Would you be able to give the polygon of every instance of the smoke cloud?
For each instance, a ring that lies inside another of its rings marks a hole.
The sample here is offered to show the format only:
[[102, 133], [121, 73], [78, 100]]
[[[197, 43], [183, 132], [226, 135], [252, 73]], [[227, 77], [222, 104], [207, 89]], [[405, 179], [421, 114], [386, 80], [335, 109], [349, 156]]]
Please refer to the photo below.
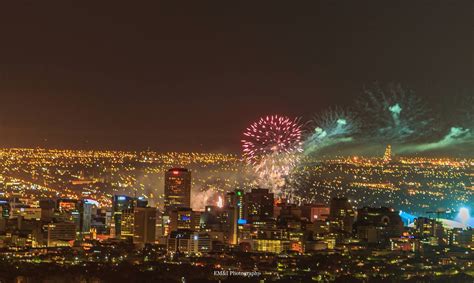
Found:
[[474, 142], [472, 134], [470, 130], [460, 127], [451, 127], [450, 131], [443, 138], [438, 141], [429, 143], [402, 146], [401, 150], [398, 152], [405, 153], [412, 153], [429, 151], [442, 149], [454, 146], [462, 145]]

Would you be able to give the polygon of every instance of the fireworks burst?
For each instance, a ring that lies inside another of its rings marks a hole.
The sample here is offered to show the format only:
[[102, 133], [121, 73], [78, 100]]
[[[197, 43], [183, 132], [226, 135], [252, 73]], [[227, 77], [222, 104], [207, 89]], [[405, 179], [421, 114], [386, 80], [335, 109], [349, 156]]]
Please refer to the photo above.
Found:
[[298, 153], [302, 152], [302, 126], [299, 119], [291, 119], [284, 116], [273, 115], [261, 118], [246, 129], [242, 142], [244, 159], [252, 166], [259, 177], [259, 184], [263, 186], [272, 188], [278, 194], [278, 189], [284, 186], [285, 178], [296, 165], [299, 159]]
[[246, 138], [242, 140], [244, 157], [249, 163], [255, 166], [259, 164], [263, 157], [273, 154], [288, 154], [296, 152], [301, 152], [301, 148], [302, 144], [301, 140], [302, 134], [302, 126], [298, 119], [291, 120], [290, 118], [283, 116], [273, 115], [260, 118], [257, 122], [255, 122], [248, 128], [244, 134]]
[[352, 136], [359, 130], [359, 125], [358, 121], [353, 113], [339, 108], [330, 109], [315, 117], [311, 122], [311, 126], [314, 128], [304, 142], [305, 154], [315, 153], [323, 148], [344, 142], [348, 142], [352, 140]]
[[217, 202], [216, 201], [216, 205], [218, 208], [222, 208], [224, 207], [224, 203], [222, 198], [223, 197], [219, 196]]
[[425, 137], [431, 129], [432, 119], [430, 118], [428, 109], [421, 99], [415, 95], [413, 91], [404, 88], [399, 84], [390, 84], [384, 88], [375, 83], [372, 87], [365, 89], [366, 98], [358, 102], [360, 115], [364, 117], [364, 134], [371, 139], [377, 138], [379, 141], [396, 142], [403, 143], [416, 140]]
[[443, 122], [444, 130], [448, 129], [454, 125], [458, 127], [466, 128], [471, 130], [471, 132], [474, 131], [474, 89], [466, 89], [452, 95], [446, 96], [446, 100], [440, 106], [439, 112], [442, 112], [447, 109], [453, 109], [450, 111], [444, 111]]

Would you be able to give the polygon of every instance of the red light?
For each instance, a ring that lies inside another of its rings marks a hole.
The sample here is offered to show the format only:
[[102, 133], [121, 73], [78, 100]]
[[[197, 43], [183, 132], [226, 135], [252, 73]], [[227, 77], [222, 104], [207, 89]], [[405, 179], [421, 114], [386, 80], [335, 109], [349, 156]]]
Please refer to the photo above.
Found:
[[174, 175], [178, 175], [179, 173], [179, 171], [173, 171], [172, 172]]

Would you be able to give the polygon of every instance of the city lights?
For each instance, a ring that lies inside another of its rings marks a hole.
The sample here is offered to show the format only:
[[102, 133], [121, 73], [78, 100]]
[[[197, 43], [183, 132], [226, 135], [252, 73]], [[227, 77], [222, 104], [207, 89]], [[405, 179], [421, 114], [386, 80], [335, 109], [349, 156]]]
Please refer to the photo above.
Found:
[[0, 86], [0, 283], [13, 282], [127, 282], [205, 283], [402, 282], [474, 282], [474, 111], [472, 1], [412, 1], [345, 1], [253, 2], [205, 1], [93, 2], [7, 1], [1, 6]]

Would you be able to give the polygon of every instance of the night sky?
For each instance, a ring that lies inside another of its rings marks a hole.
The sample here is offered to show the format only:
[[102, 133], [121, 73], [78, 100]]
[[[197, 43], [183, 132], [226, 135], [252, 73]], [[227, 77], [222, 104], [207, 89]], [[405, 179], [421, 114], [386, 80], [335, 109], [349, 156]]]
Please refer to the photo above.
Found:
[[433, 103], [462, 89], [472, 89], [474, 73], [473, 1], [376, 1], [372, 2], [356, 1], [310, 1], [304, 2], [284, 1], [234, 1], [235, 6], [228, 1], [190, 1], [184, 5], [155, 3], [148, 6], [128, 2], [123, 6], [111, 1], [106, 5], [93, 0], [88, 4], [69, 1], [24, 1], [30, 4], [10, 3], [0, 6], [0, 146], [11, 147], [83, 148], [102, 149], [150, 149], [160, 151], [238, 151], [242, 132], [248, 124], [262, 115], [277, 113], [307, 118], [319, 111], [333, 105], [348, 105], [360, 93], [363, 86], [375, 82], [402, 82]]

